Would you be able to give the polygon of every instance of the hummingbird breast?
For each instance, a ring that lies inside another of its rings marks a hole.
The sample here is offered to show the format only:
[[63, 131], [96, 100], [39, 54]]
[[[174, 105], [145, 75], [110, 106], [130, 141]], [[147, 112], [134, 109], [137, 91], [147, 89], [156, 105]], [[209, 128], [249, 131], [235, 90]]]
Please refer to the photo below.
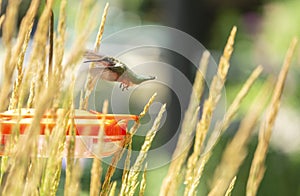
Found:
[[99, 73], [97, 73], [97, 77], [98, 75], [101, 79], [111, 81], [117, 81], [119, 79], [119, 75], [116, 73], [112, 71], [107, 68], [105, 69], [99, 70]]

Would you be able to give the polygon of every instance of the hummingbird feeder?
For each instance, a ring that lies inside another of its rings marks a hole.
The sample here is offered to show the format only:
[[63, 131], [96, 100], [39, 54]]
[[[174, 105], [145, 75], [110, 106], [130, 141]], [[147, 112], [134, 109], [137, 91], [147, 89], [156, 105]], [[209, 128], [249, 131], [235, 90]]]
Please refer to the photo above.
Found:
[[[106, 114], [106, 115], [96, 112], [81, 110], [75, 110], [75, 114], [73, 119], [69, 119], [67, 127], [65, 131], [66, 137], [64, 150], [61, 156], [67, 156], [67, 149], [72, 137], [75, 137], [69, 134], [72, 120], [73, 120], [76, 134], [75, 138], [74, 157], [81, 158], [103, 157], [111, 155], [121, 149], [127, 132], [128, 121], [133, 120], [135, 121], [139, 118], [135, 115], [111, 114]], [[18, 131], [20, 141], [25, 138], [26, 131], [29, 129], [34, 117], [35, 109], [21, 109], [21, 111], [14, 110], [10, 110], [0, 113], [0, 156], [5, 153], [5, 148], [9, 143], [14, 129]], [[55, 127], [57, 123], [58, 114], [64, 110], [58, 109], [56, 113], [50, 112], [46, 112], [43, 116], [40, 122], [40, 131], [38, 137], [38, 147], [37, 154], [41, 157], [47, 157], [49, 153], [49, 133], [56, 130]], [[102, 119], [104, 119], [104, 129], [100, 127], [103, 126]], [[101, 134], [102, 136], [102, 140], [99, 139]], [[105, 132], [100, 133], [101, 129]], [[98, 144], [102, 141], [102, 144]], [[99, 151], [99, 145], [101, 148]]]

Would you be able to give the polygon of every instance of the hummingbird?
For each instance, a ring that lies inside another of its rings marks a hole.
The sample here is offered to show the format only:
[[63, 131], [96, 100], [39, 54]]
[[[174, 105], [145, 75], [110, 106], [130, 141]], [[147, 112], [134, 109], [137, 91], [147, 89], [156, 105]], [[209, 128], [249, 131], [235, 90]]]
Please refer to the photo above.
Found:
[[86, 51], [84, 55], [84, 56], [87, 60], [83, 62], [86, 63], [95, 63], [95, 66], [90, 68], [89, 71], [90, 75], [95, 78], [95, 79], [100, 78], [104, 80], [116, 82], [120, 82], [120, 88], [122, 88], [122, 92], [124, 89], [128, 90], [128, 87], [131, 86], [139, 84], [145, 81], [152, 80], [153, 80], [157, 77], [151, 76], [146, 76], [138, 74], [137, 74], [130, 69], [126, 64], [113, 57], [108, 56], [100, 55], [92, 51]]

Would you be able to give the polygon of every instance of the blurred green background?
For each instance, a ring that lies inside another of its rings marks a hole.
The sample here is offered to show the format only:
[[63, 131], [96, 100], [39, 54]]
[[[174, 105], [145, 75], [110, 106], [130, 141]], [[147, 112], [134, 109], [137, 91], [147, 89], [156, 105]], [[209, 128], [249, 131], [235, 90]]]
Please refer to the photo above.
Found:
[[[258, 91], [260, 86], [269, 75], [277, 75], [283, 62], [284, 55], [293, 36], [300, 36], [300, 0], [294, 0], [279, 1], [275, 0], [255, 0], [251, 1], [241, 0], [210, 1], [198, 0], [185, 1], [181, 0], [111, 0], [104, 34], [104, 37], [125, 28], [148, 24], [164, 25], [176, 28], [194, 37], [208, 49], [217, 61], [222, 51], [231, 28], [236, 25], [238, 29], [234, 52], [231, 62], [231, 66], [226, 84], [226, 93], [228, 105], [232, 100], [241, 86], [256, 65], [262, 64], [264, 71], [260, 79], [255, 85], [242, 107], [238, 117], [226, 133], [216, 148], [212, 158], [207, 165], [204, 175], [200, 184], [198, 194], [205, 195], [209, 189], [214, 169], [218, 163], [222, 150], [235, 133], [240, 120]], [[300, 195], [300, 104], [299, 100], [300, 96], [300, 76], [300, 53], [298, 47], [285, 87], [280, 111], [277, 119], [266, 162], [267, 168], [265, 175], [258, 192], [259, 196], [280, 196], [285, 195], [289, 196]], [[257, 138], [255, 134], [249, 146], [249, 153], [238, 174], [236, 183], [232, 195], [244, 195], [250, 166], [253, 155], [257, 142]], [[166, 166], [151, 170], [147, 172], [147, 182], [146, 195], [157, 195], [163, 178], [167, 172], [168, 166]], [[179, 112], [170, 102], [168, 110], [169, 127], [164, 127], [165, 130], [159, 132], [155, 139], [153, 148], [163, 144], [169, 138], [173, 136], [172, 130], [179, 125], [169, 119], [178, 119]], [[68, 41], [73, 39], [75, 29], [76, 17], [81, 1], [69, 1], [67, 27]], [[90, 178], [91, 159], [81, 160], [84, 168], [82, 179], [82, 195], [88, 195]], [[177, 68], [193, 81], [194, 72], [187, 66]], [[25, 13], [30, 1], [23, 0], [21, 5], [20, 16]], [[144, 137], [135, 137], [134, 142], [134, 148], [139, 149]], [[64, 172], [63, 172], [58, 195], [63, 195]], [[138, 113], [144, 105], [142, 104], [131, 108], [133, 113]], [[122, 170], [118, 170], [113, 179], [121, 181]], [[59, 6], [59, 1], [55, 1], [54, 12], [58, 16]], [[4, 12], [7, 1], [3, 1], [2, 12]], [[104, 7], [105, 2], [101, 0], [100, 7]], [[91, 38], [91, 43], [97, 32], [96, 30]], [[95, 2], [91, 1], [90, 7], [92, 8]], [[157, 158], [158, 162], [165, 154]], [[67, 43], [66, 48], [70, 47], [71, 43]], [[101, 20], [101, 12], [97, 16]], [[174, 105], [176, 98], [172, 97]], [[108, 165], [104, 165], [105, 172]], [[55, 19], [57, 24], [57, 16]]]

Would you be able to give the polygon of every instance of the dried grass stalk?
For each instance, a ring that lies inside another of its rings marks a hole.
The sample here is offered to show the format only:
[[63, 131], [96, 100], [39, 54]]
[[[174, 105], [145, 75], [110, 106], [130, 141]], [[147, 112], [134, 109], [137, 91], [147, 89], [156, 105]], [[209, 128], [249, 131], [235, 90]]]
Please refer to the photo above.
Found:
[[47, 47], [48, 57], [48, 63], [47, 78], [52, 77], [53, 70], [53, 66], [54, 46], [54, 13], [52, 9], [51, 10], [49, 18], [49, 34], [48, 32], [49, 38], [49, 43]]
[[[73, 67], [82, 57], [84, 51], [83, 47], [77, 47], [84, 45], [88, 38], [91, 33], [95, 27], [96, 21], [95, 17], [92, 16], [97, 12], [96, 8], [94, 8], [91, 13], [90, 16], [91, 20], [88, 21], [87, 28], [79, 35], [78, 35], [76, 40], [75, 41], [71, 51], [66, 61], [61, 67], [59, 65], [58, 68], [56, 70], [56, 77], [61, 80], [60, 81], [64, 81], [65, 79], [66, 74], [64, 73], [68, 73], [74, 71], [74, 67]], [[61, 62], [61, 60], [59, 61], [57, 61], [57, 63]], [[62, 53], [57, 55], [61, 55], [62, 57]], [[64, 84], [61, 82], [60, 82], [60, 84]], [[61, 68], [62, 66], [62, 70], [60, 70]], [[63, 46], [62, 49], [63, 51]]]
[[101, 41], [103, 36], [105, 23], [106, 22], [107, 12], [108, 14], [109, 3], [106, 3], [103, 13], [100, 26], [98, 32], [94, 48], [95, 52], [98, 52], [100, 48]]
[[[37, 156], [37, 144], [38, 136], [40, 129], [40, 122], [45, 112], [49, 107], [54, 95], [56, 90], [55, 85], [53, 81], [51, 81], [49, 88], [44, 90], [39, 101], [35, 110], [35, 113], [32, 122], [30, 126], [24, 135], [24, 140], [20, 141], [20, 139], [16, 145], [16, 149], [17, 149], [16, 153], [11, 156], [11, 164], [8, 171], [8, 175], [2, 191], [3, 194], [20, 195], [23, 193], [27, 172], [31, 161], [30, 156], [34, 157]], [[36, 168], [33, 168], [33, 171], [37, 171]], [[26, 145], [24, 145], [23, 141], [26, 141]], [[14, 180], [18, 178], [20, 180]]]
[[298, 40], [294, 38], [291, 43], [288, 50], [284, 61], [283, 66], [279, 74], [277, 82], [274, 91], [268, 111], [267, 115], [265, 119], [261, 124], [259, 132], [259, 138], [258, 145], [255, 152], [251, 167], [250, 172], [248, 179], [246, 193], [247, 196], [251, 196], [256, 195], [259, 185], [262, 181], [265, 170], [264, 162], [266, 157], [270, 139], [271, 137], [272, 131], [279, 108], [285, 82], [287, 75], [292, 59]]
[[[33, 103], [35, 95], [35, 88], [36, 90], [35, 86], [36, 82], [36, 77], [33, 77], [31, 81], [29, 93], [29, 96], [27, 102], [27, 107], [28, 109], [33, 107]], [[24, 85], [22, 90], [24, 91]]]
[[5, 73], [3, 78], [2, 85], [0, 93], [0, 112], [4, 111], [6, 108], [8, 104], [8, 96], [11, 88], [11, 84], [14, 68], [15, 67], [12, 67], [10, 63], [12, 54], [12, 39], [14, 34], [18, 12], [18, 8], [21, 1], [20, 0], [16, 0], [14, 1], [9, 1], [7, 7], [5, 19], [3, 25], [2, 38], [6, 51], [4, 63], [3, 67], [4, 67], [3, 73]]
[[6, 155], [3, 155], [1, 159], [0, 172], [0, 186], [2, 183], [4, 175], [8, 168], [8, 158], [10, 158]]
[[[29, 31], [29, 28], [34, 21], [35, 16], [37, 12], [39, 5], [39, 0], [33, 0], [31, 3], [29, 8], [21, 22], [20, 29], [18, 34], [16, 46], [15, 44], [14, 49], [14, 56], [19, 56], [20, 52], [21, 51], [24, 44], [24, 40], [25, 40], [27, 36], [27, 32]], [[17, 60], [19, 59], [14, 59]], [[13, 62], [12, 64], [14, 64]]]
[[230, 185], [232, 178], [237, 175], [239, 167], [243, 162], [247, 154], [247, 146], [250, 139], [251, 135], [254, 130], [256, 124], [269, 98], [267, 94], [268, 90], [270, 87], [270, 83], [267, 81], [265, 85], [261, 88], [260, 92], [256, 98], [255, 98], [246, 115], [242, 121], [236, 134], [232, 140], [227, 146], [224, 151], [221, 162], [217, 168], [215, 172], [212, 187], [212, 189], [209, 194], [210, 196], [221, 195], [225, 195], [226, 191]]
[[36, 57], [42, 57], [39, 55], [45, 55], [46, 53], [45, 48], [46, 50], [46, 45], [48, 37], [49, 18], [50, 18], [53, 1], [52, 0], [48, 0], [46, 5], [39, 20], [37, 28], [34, 39], [34, 44], [31, 57], [29, 63], [30, 66], [34, 61], [39, 59], [34, 57], [38, 56]]
[[[24, 140], [29, 144], [24, 146], [21, 140], [16, 146], [17, 152], [11, 156], [10, 168], [8, 172], [8, 179], [3, 186], [3, 195], [8, 193], [14, 195], [20, 195], [24, 191], [24, 187], [28, 180], [33, 176], [39, 175], [39, 169], [36, 165], [36, 160], [30, 158], [30, 156], [36, 156], [37, 150], [37, 138], [39, 131], [40, 120], [44, 112], [49, 105], [49, 101], [53, 98], [52, 95], [55, 94], [54, 87], [51, 85], [52, 89], [47, 90], [41, 95], [45, 95], [41, 99], [37, 106], [38, 106], [34, 117], [31, 125], [24, 136]], [[25, 17], [22, 21], [20, 30], [16, 46], [14, 51], [21, 51], [28, 27], [32, 22], [32, 20], [35, 15], [35, 10], [33, 5], [37, 1], [33, 1]], [[19, 59], [17, 58], [9, 64], [16, 66], [15, 62]], [[51, 0], [49, 6], [47, 3], [48, 10], [51, 6]], [[16, 182], [15, 180], [16, 178], [21, 179]], [[34, 182], [31, 187], [35, 187]], [[31, 171], [27, 171], [29, 167]], [[32, 172], [36, 172], [36, 175], [32, 173]], [[27, 22], [30, 24], [26, 26]]]
[[46, 53], [44, 55], [40, 55], [40, 58], [37, 63], [36, 72], [35, 71], [36, 76], [35, 91], [33, 99], [33, 107], [34, 107], [38, 100], [40, 94], [43, 88], [48, 87], [48, 81], [46, 70], [46, 61], [47, 49], [43, 51]]
[[137, 179], [140, 171], [142, 169], [142, 165], [147, 156], [148, 151], [150, 148], [152, 142], [158, 130], [160, 123], [161, 120], [166, 109], [166, 105], [164, 104], [161, 108], [154, 122], [152, 127], [147, 134], [144, 142], [142, 146], [139, 154], [134, 164], [130, 169], [129, 173], [128, 174], [128, 181], [127, 188], [125, 192], [128, 195], [134, 195], [135, 191], [137, 187], [138, 183]]
[[47, 159], [47, 163], [45, 168], [40, 190], [41, 195], [55, 195], [57, 188], [61, 171], [62, 157], [62, 152], [64, 148], [64, 144], [66, 136], [66, 131], [64, 130], [67, 130], [70, 113], [70, 109], [65, 108], [67, 110], [58, 115], [57, 123], [50, 136], [49, 143], [49, 158]]
[[73, 195], [77, 192], [78, 188], [77, 184], [79, 176], [81, 175], [80, 173], [81, 171], [78, 162], [74, 159], [75, 153], [76, 130], [75, 126], [74, 117], [75, 115], [74, 106], [72, 103], [71, 107], [70, 114], [71, 123], [70, 121], [69, 136], [67, 148], [66, 167], [66, 176], [64, 190], [64, 195], [68, 196], [69, 195]]
[[[193, 191], [196, 189], [199, 183], [202, 176], [202, 171], [200, 174], [199, 171], [200, 167], [204, 167], [206, 163], [210, 157], [215, 146], [217, 144], [223, 133], [227, 128], [233, 119], [237, 112], [243, 99], [245, 98], [254, 82], [262, 71], [262, 69], [259, 65], [252, 73], [239, 92], [232, 103], [229, 107], [228, 110], [224, 116], [222, 122], [217, 122], [212, 134], [204, 151], [205, 155], [199, 159], [195, 167], [194, 172], [186, 175], [187, 185], [185, 189], [185, 195], [193, 195], [194, 193]], [[246, 122], [245, 124], [248, 129], [246, 130], [251, 131], [251, 125], [255, 126], [254, 125], [259, 114], [262, 110], [264, 108], [262, 103], [265, 103], [268, 96], [264, 93], [263, 95], [260, 94], [249, 111], [256, 111], [248, 114], [245, 120]], [[267, 92], [266, 90], [270, 87], [268, 82], [266, 83], [269, 85], [265, 85], [261, 91], [262, 92]], [[256, 101], [261, 103], [258, 108]], [[252, 118], [252, 115], [256, 115], [253, 120], [249, 119]], [[244, 134], [245, 138], [250, 135]], [[234, 155], [230, 155], [230, 157]], [[235, 165], [239, 163], [233, 164]], [[223, 171], [227, 171], [226, 169]], [[261, 101], [264, 100], [265, 102]]]
[[80, 6], [77, 8], [79, 9], [77, 13], [79, 14], [76, 17], [76, 23], [75, 25], [76, 31], [82, 33], [82, 31], [86, 26], [86, 21], [88, 21], [88, 13], [89, 13], [91, 8], [94, 4], [94, 1], [92, 0], [84, 0], [80, 2]]
[[9, 110], [14, 109], [16, 109], [19, 102], [20, 87], [23, 79], [23, 63], [25, 55], [25, 53], [27, 49], [29, 40], [30, 40], [30, 35], [32, 31], [33, 23], [31, 23], [31, 25], [29, 27], [27, 33], [26, 31], [26, 36], [23, 43], [21, 52], [20, 53], [18, 58], [17, 67], [17, 79], [16, 79], [14, 84], [13, 91], [10, 101]]
[[231, 196], [232, 191], [234, 187], [237, 177], [235, 175], [233, 179], [232, 179], [228, 188], [226, 191], [225, 196]]
[[[16, 125], [13, 126], [12, 132], [10, 135], [10, 136], [5, 145], [4, 153], [3, 153], [1, 158], [0, 177], [0, 184], [3, 185], [2, 182], [4, 176], [6, 171], [7, 171], [9, 164], [9, 157], [10, 155], [15, 153], [16, 151], [16, 144], [19, 138], [20, 132], [20, 128], [19, 124], [21, 119], [20, 110], [18, 111], [14, 111], [17, 112], [19, 114], [16, 118]], [[0, 137], [2, 137], [2, 131], [0, 127]], [[1, 190], [1, 187], [0, 189]], [[1, 192], [0, 193], [1, 195]]]
[[70, 175], [69, 182], [65, 184], [64, 195], [68, 196], [79, 195], [80, 191], [80, 178], [82, 173], [82, 169], [80, 164], [79, 159], [73, 159], [72, 162], [67, 163], [70, 165], [72, 165], [71, 169], [69, 173]]
[[[90, 194], [92, 196], [98, 196], [100, 191], [101, 185], [101, 181], [102, 170], [101, 161], [99, 157], [98, 157], [94, 158], [93, 161], [91, 172]], [[100, 157], [103, 145], [102, 144], [104, 131], [105, 119], [105, 115], [107, 114], [108, 108], [108, 101], [106, 100], [103, 104], [102, 114], [104, 115], [101, 120], [101, 125], [98, 137], [98, 150], [96, 153], [96, 157], [97, 155], [97, 153]]]
[[203, 107], [203, 111], [201, 119], [197, 125], [196, 131], [196, 135], [194, 147], [194, 151], [190, 158], [192, 159], [190, 160], [197, 159], [200, 155], [201, 149], [211, 122], [212, 115], [215, 108], [220, 98], [222, 89], [226, 80], [227, 75], [230, 64], [229, 63], [230, 58], [233, 51], [233, 47], [235, 35], [237, 30], [236, 27], [233, 27], [224, 50], [223, 55], [224, 56], [221, 56], [218, 68], [217, 74], [213, 79], [209, 89], [209, 96], [207, 100], [205, 102]]
[[[186, 186], [184, 194], [186, 196], [190, 196], [197, 195], [197, 188], [203, 173], [205, 166], [207, 162], [211, 156], [212, 152], [210, 151], [205, 154], [197, 161], [196, 166], [194, 169], [194, 173], [189, 177], [191, 178], [186, 178], [186, 180], [189, 180], [190, 185]], [[187, 183], [186, 181], [185, 183]]]
[[57, 36], [56, 36], [54, 41], [55, 43], [55, 55], [54, 70], [55, 76], [56, 74], [59, 78], [63, 77], [60, 75], [63, 74], [62, 71], [62, 62], [64, 54], [65, 35], [66, 29], [66, 12], [67, 0], [62, 0], [60, 6], [59, 18], [58, 22], [57, 31]]
[[24, 187], [23, 195], [39, 195], [39, 182], [42, 175], [42, 172], [44, 168], [44, 161], [36, 157], [31, 159], [31, 162], [28, 168], [27, 174]]
[[109, 194], [109, 196], [115, 196], [116, 189], [117, 183], [117, 181], [114, 181], [112, 184]]
[[5, 45], [9, 50], [11, 46], [12, 39], [15, 33], [16, 24], [18, 15], [18, 9], [21, 2], [20, 0], [16, 0], [14, 1], [9, 1], [7, 6], [6, 13], [6, 17], [3, 26], [3, 31], [2, 38]]
[[128, 180], [128, 172], [129, 174], [131, 159], [130, 161], [132, 149], [132, 138], [129, 139], [129, 137], [132, 135], [128, 134], [127, 136], [128, 140], [127, 149], [127, 153], [124, 165], [122, 177], [122, 182], [121, 186], [120, 195], [123, 195], [125, 192], [126, 187]]
[[[225, 47], [223, 55], [220, 60], [218, 68], [217, 75], [213, 79], [212, 83], [210, 86], [210, 91], [209, 98], [205, 102], [201, 120], [197, 123], [195, 144], [194, 145], [194, 151], [189, 159], [189, 163], [188, 168], [194, 168], [200, 155], [200, 151], [207, 132], [209, 127], [212, 116], [212, 113], [215, 108], [220, 97], [221, 91], [225, 82], [225, 81], [229, 67], [229, 60], [231, 56], [233, 49], [234, 38], [236, 33], [236, 26], [232, 30]], [[179, 158], [172, 161], [167, 178], [164, 179], [163, 185], [161, 189], [160, 195], [174, 195], [177, 191], [180, 182], [178, 181], [179, 175], [179, 171], [181, 170], [182, 166], [186, 159], [188, 151], [183, 154]], [[191, 119], [186, 119], [189, 120], [185, 123], [190, 123]], [[178, 143], [182, 141], [179, 140]], [[194, 129], [194, 127], [191, 128]], [[186, 145], [186, 143], [183, 144]]]
[[71, 117], [72, 119], [74, 116], [73, 99], [73, 95], [74, 81], [70, 86], [64, 99], [63, 107], [63, 111], [57, 114], [58, 116], [56, 121], [56, 125], [53, 129], [48, 140], [48, 146], [49, 150], [48, 152], [49, 156], [47, 160], [46, 166], [44, 169], [44, 173], [41, 184], [40, 189], [40, 195], [55, 195], [57, 190], [60, 178], [62, 163], [62, 158], [63, 150], [65, 149], [66, 135], [68, 129], [73, 129], [69, 125], [73, 126]]
[[[5, 14], [1, 15], [0, 20], [0, 28], [1, 28], [5, 18], [5, 15], [3, 15]], [[0, 3], [1, 3], [1, 2], [0, 1]]]
[[[94, 77], [89, 74], [88, 73], [87, 81], [85, 85], [86, 92], [85, 93], [84, 99], [81, 101], [82, 105], [80, 105], [80, 108], [87, 108], [88, 106], [88, 101], [91, 94], [95, 86]], [[98, 32], [97, 37], [95, 42], [94, 51], [97, 52], [98, 52], [104, 31], [104, 28], [107, 14], [109, 5], [107, 2], [106, 5], [104, 9], [100, 26]], [[94, 63], [90, 63], [90, 64], [89, 68], [94, 67]]]
[[[45, 58], [46, 60], [46, 52], [47, 54], [46, 48], [48, 36], [48, 32], [49, 18], [51, 14], [51, 10], [53, 2], [53, 0], [48, 0], [42, 13], [37, 26], [37, 29], [35, 33], [32, 51], [28, 64], [27, 73], [25, 76], [23, 86], [22, 88], [25, 89], [26, 87], [26, 83], [31, 80], [35, 76], [37, 81], [36, 80], [35, 86], [34, 95], [31, 94], [32, 99], [35, 103], [39, 101], [34, 99], [36, 98], [40, 98], [39, 94], [43, 85], [41, 80], [39, 79], [44, 79], [45, 69], [46, 63]], [[36, 70], [39, 70], [37, 75]], [[32, 93], [33, 91], [29, 92]]]
[[[157, 94], [155, 92], [144, 107], [143, 111], [140, 114], [138, 119], [134, 124], [127, 135], [122, 149], [114, 154], [110, 165], [105, 176], [105, 179], [103, 183], [102, 189], [100, 195], [104, 195], [108, 193], [109, 189], [109, 186], [111, 178], [113, 175], [115, 171], [117, 163], [118, 163], [124, 153], [125, 150], [131, 140], [132, 135], [134, 135], [137, 130], [139, 126], [139, 122], [141, 118], [143, 118], [146, 113], [147, 113]], [[124, 179], [124, 175], [122, 178]]]
[[[55, 82], [63, 83], [64, 75], [72, 65], [76, 63], [84, 49], [77, 49], [79, 45], [83, 45], [93, 28], [87, 28], [78, 38], [77, 45], [71, 53], [71, 57], [64, 66], [61, 66], [64, 51], [65, 27], [65, 15], [66, 1], [61, 1], [61, 7], [58, 31], [58, 41], [60, 45], [56, 49], [56, 63], [60, 65], [59, 74], [49, 77], [49, 84], [47, 89], [40, 88], [46, 81], [47, 77], [45, 73], [47, 51], [48, 27], [49, 18], [51, 15], [52, 0], [48, 0], [39, 21], [36, 33], [34, 38], [33, 49], [29, 60], [27, 72], [23, 73], [22, 67], [24, 56], [30, 36], [31, 26], [39, 5], [39, 0], [33, 0], [28, 11], [22, 21], [16, 43], [12, 48], [12, 38], [14, 34], [15, 22], [19, 0], [15, 1], [10, 1], [7, 13], [6, 20], [3, 34], [5, 34], [3, 38], [6, 45], [7, 52], [4, 67], [10, 70], [5, 70], [4, 87], [6, 88], [1, 88], [0, 99], [7, 99], [11, 84], [11, 77], [15, 67], [17, 66], [18, 72], [18, 77], [15, 86], [10, 109], [16, 108], [18, 103], [20, 108], [30, 82], [36, 82], [32, 87], [32, 94], [29, 100], [29, 107], [35, 106], [36, 109], [33, 120], [24, 137], [26, 145], [20, 141], [15, 145], [17, 152], [12, 154], [9, 163], [7, 174], [7, 180], [3, 182], [0, 193], [6, 195], [27, 195], [31, 194], [36, 195], [41, 194], [54, 195], [57, 189], [60, 174], [61, 162], [61, 157], [59, 154], [63, 148], [65, 126], [68, 121], [68, 115], [57, 123], [55, 134], [50, 136], [53, 140], [51, 144], [51, 153], [46, 165], [36, 157], [37, 153], [39, 130], [41, 120], [45, 111], [50, 108], [54, 97], [61, 98], [58, 94]], [[73, 165], [72, 170], [67, 170], [73, 174], [69, 179], [68, 191], [65, 191], [66, 195], [73, 195], [78, 192], [80, 176], [80, 168], [78, 162], [74, 159], [76, 163], [69, 165]], [[87, 24], [94, 24], [97, 19], [94, 16], [97, 9], [94, 9], [92, 15], [92, 21]], [[7, 105], [1, 101], [0, 111], [6, 110]], [[75, 134], [74, 123], [69, 134]], [[37, 75], [33, 73], [40, 66], [40, 73]], [[1, 166], [1, 177], [6, 169]], [[44, 177], [40, 185], [42, 175], [42, 171], [44, 171]], [[0, 22], [3, 20], [4, 16], [0, 16]], [[74, 115], [73, 107], [70, 115]], [[57, 76], [62, 73], [62, 77]], [[71, 148], [70, 152], [75, 150]]]
[[[248, 93], [254, 82], [262, 71], [262, 67], [258, 66], [252, 73], [239, 92], [235, 98], [233, 102], [229, 107], [228, 110], [224, 116], [222, 122], [217, 122], [215, 128], [214, 126], [213, 132], [209, 140], [204, 152], [207, 153], [208, 151], [212, 151], [214, 147], [220, 138], [222, 134], [227, 128], [233, 119], [236, 114], [241, 103], [245, 97]], [[204, 167], [207, 160], [205, 160], [205, 163], [201, 163], [201, 159], [197, 160], [193, 160], [191, 156], [188, 161], [188, 167], [187, 169], [185, 182], [186, 184], [185, 191], [185, 195], [192, 195], [195, 188], [191, 188], [193, 185], [193, 187], [199, 185], [195, 182], [199, 182], [201, 175], [199, 175], [199, 166]], [[196, 161], [200, 163], [196, 164], [192, 161]], [[210, 156], [206, 158], [209, 160]]]
[[88, 24], [86, 26], [83, 31], [84, 32], [80, 32], [80, 34], [76, 36], [77, 39], [75, 40], [69, 55], [64, 64], [62, 73], [66, 73], [70, 70], [67, 69], [72, 69], [73, 71], [73, 67], [72, 66], [76, 64], [82, 57], [83, 53], [84, 53], [85, 49], [84, 47], [78, 47], [80, 46], [84, 46], [89, 37], [91, 33], [96, 27], [97, 21], [97, 17], [95, 17], [98, 11], [97, 6], [94, 6], [93, 10], [85, 13], [89, 13], [90, 12], [89, 16], [89, 20], [85, 20], [84, 22]]
[[69, 196], [77, 195], [80, 191], [80, 179], [82, 172], [82, 168], [81, 168], [79, 160], [74, 158], [75, 151], [76, 131], [74, 119], [74, 107], [72, 103], [71, 108], [70, 117], [71, 121], [70, 125], [69, 134], [68, 148], [67, 149], [68, 152], [66, 160], [67, 160], [66, 167], [66, 179], [64, 187], [64, 195]]
[[62, 72], [63, 66], [62, 68], [62, 63], [64, 55], [65, 34], [66, 30], [66, 12], [67, 0], [62, 0], [60, 4], [59, 18], [58, 23], [57, 29], [57, 33], [54, 37], [54, 50], [53, 55], [54, 53], [54, 59], [53, 72], [54, 76], [57, 80], [58, 92], [59, 92], [53, 103], [54, 108], [58, 107], [60, 101], [59, 98], [61, 94], [63, 84], [64, 73]]
[[[143, 111], [139, 114], [138, 121], [144, 117], [147, 113], [150, 107], [155, 99], [157, 95], [157, 93], [155, 92], [148, 101], [144, 107]], [[137, 129], [130, 129], [130, 131], [128, 131], [132, 134], [135, 134], [136, 130]]]
[[164, 178], [162, 186], [160, 191], [160, 195], [164, 195], [171, 194], [176, 192], [175, 187], [177, 187], [177, 179], [180, 171], [188, 155], [189, 148], [191, 147], [186, 145], [192, 140], [193, 132], [195, 128], [196, 122], [197, 117], [198, 119], [199, 106], [201, 98], [204, 88], [204, 77], [206, 74], [207, 67], [210, 55], [208, 51], [205, 51], [203, 54], [199, 64], [200, 70], [197, 71], [193, 86], [192, 95], [191, 94], [189, 105], [185, 113], [180, 135], [179, 136], [178, 142], [172, 157], [173, 160], [170, 165], [167, 176]]
[[[17, 58], [12, 58], [10, 62], [10, 66], [13, 68], [17, 66], [17, 67], [19, 74], [24, 60], [24, 56], [30, 36], [30, 32], [33, 24], [35, 15], [36, 15], [39, 4], [39, 0], [33, 0], [31, 3], [29, 8], [26, 14], [22, 20], [16, 43], [13, 50], [13, 56]], [[18, 88], [14, 89], [14, 91], [18, 100], [13, 100], [10, 102], [17, 102], [21, 105], [24, 98], [22, 91], [23, 89], [23, 92], [25, 88], [18, 87], [20, 88], [20, 93]], [[26, 86], [23, 81], [23, 77], [24, 73], [18, 75], [19, 85], [22, 83], [22, 86]]]
[[242, 102], [247, 95], [250, 90], [250, 89], [262, 71], [262, 66], [258, 66], [252, 73], [244, 84], [239, 92], [236, 96], [226, 112], [221, 122], [217, 122], [210, 137], [208, 141], [208, 143], [205, 149], [205, 152], [212, 149], [216, 144], [225, 130], [226, 130], [234, 118]]
[[155, 92], [144, 107], [143, 111], [139, 114], [138, 121], [134, 123], [134, 124], [128, 132], [128, 133], [126, 136], [125, 142], [124, 149], [127, 148], [127, 153], [123, 170], [122, 181], [120, 195], [124, 195], [127, 187], [128, 177], [128, 176], [130, 169], [130, 161], [132, 149], [132, 138], [136, 132], [140, 124], [139, 123], [140, 119], [142, 119], [146, 114], [154, 100], [157, 95]]
[[139, 196], [143, 196], [145, 195], [146, 185], [146, 180], [147, 168], [147, 164], [146, 162], [142, 175], [142, 181], [141, 179], [140, 187]]

